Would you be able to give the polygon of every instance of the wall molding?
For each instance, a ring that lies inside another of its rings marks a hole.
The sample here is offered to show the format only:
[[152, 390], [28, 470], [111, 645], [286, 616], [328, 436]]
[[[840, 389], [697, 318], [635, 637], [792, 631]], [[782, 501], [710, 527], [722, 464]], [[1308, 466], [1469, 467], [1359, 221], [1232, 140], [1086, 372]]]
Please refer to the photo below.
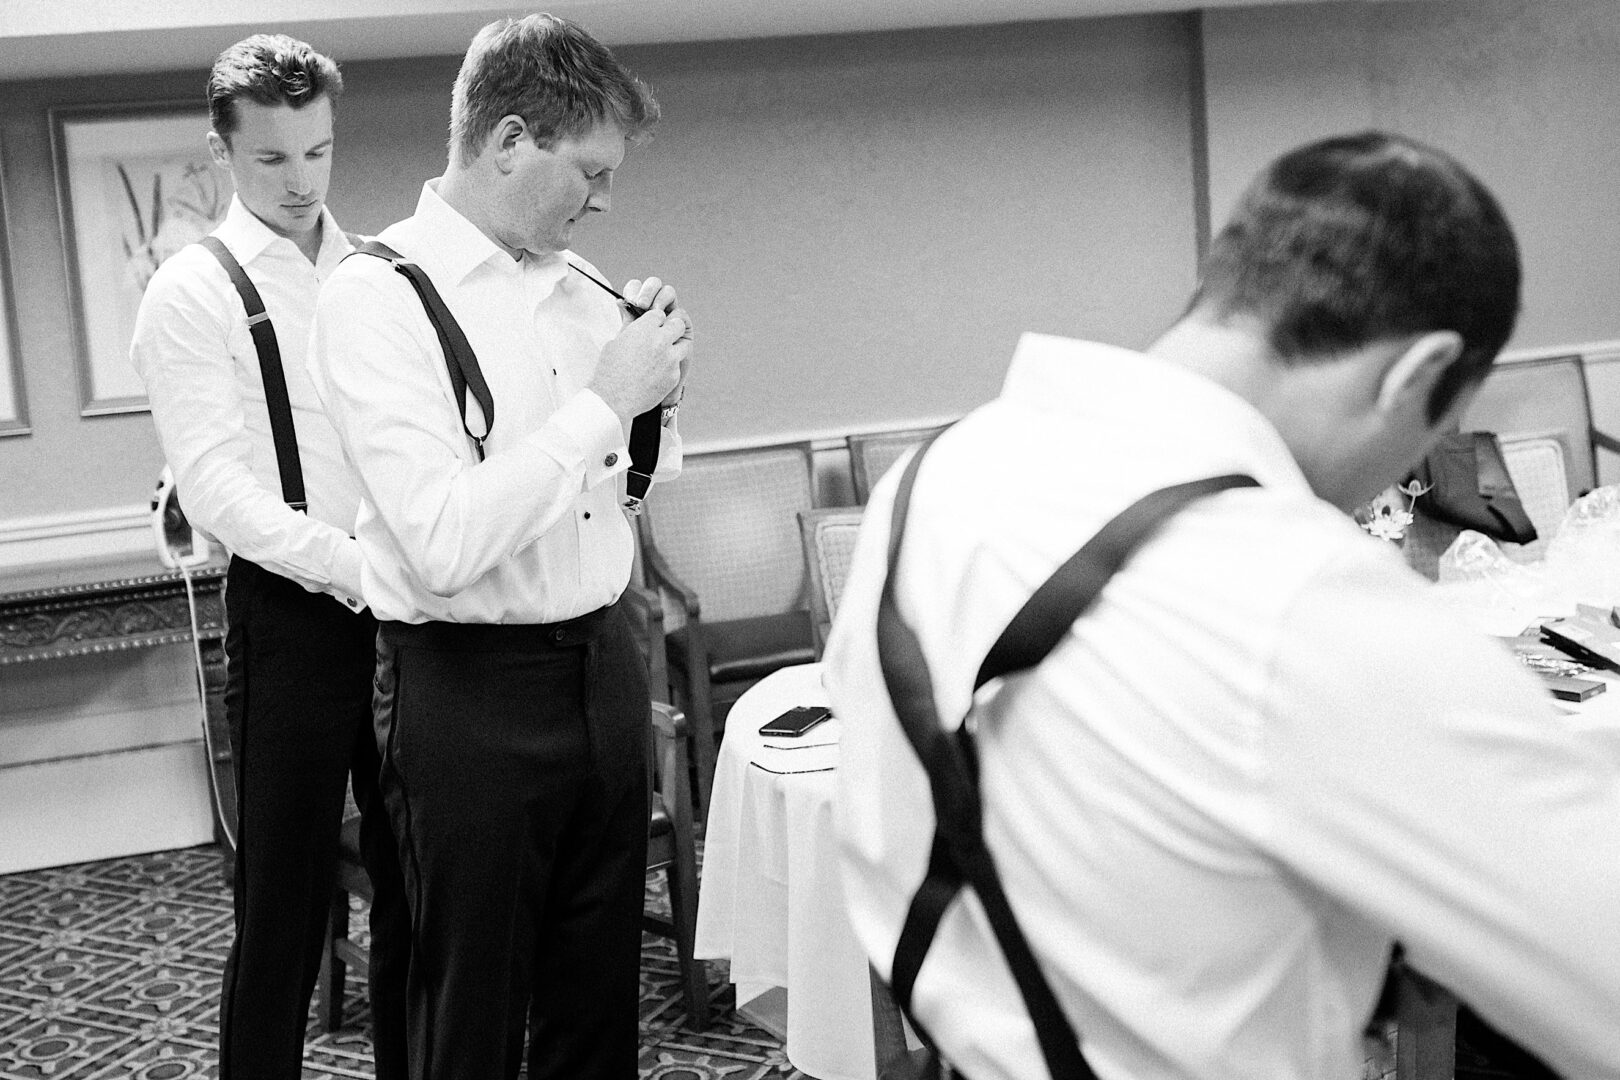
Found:
[[34, 564], [101, 557], [112, 558], [153, 550], [148, 507], [142, 503], [58, 514], [0, 520], [0, 571]]
[[1607, 363], [1620, 361], [1620, 339], [1610, 339], [1583, 343], [1510, 350], [1505, 351], [1498, 356], [1498, 363], [1513, 363], [1578, 354], [1583, 357], [1586, 363]]
[[[142, 553], [152, 549], [148, 507], [141, 503], [60, 514], [0, 520], [0, 573], [11, 568], [72, 559], [111, 558]], [[700, 440], [688, 445], [687, 453], [747, 448], [800, 440], [811, 441], [817, 451], [824, 454], [841, 448], [845, 432], [810, 430], [730, 439]], [[1620, 338], [1580, 343], [1510, 350], [1501, 354], [1498, 362], [1510, 364], [1578, 353], [1594, 364], [1620, 363]], [[884, 426], [896, 428], [929, 426], [949, 422], [957, 417], [927, 417]]]

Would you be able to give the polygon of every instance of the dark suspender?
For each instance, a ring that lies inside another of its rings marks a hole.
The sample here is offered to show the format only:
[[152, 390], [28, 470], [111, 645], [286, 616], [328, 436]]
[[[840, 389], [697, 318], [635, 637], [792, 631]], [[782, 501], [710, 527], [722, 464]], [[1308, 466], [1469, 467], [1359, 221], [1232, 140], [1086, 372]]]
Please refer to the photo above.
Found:
[[[937, 823], [926, 876], [910, 905], [894, 955], [891, 983], [896, 1001], [909, 1015], [916, 978], [946, 910], [965, 885], [978, 895], [1031, 1018], [1052, 1080], [1095, 1080], [1076, 1034], [1043, 973], [1015, 917], [983, 835], [976, 748], [968, 723], [948, 733], [940, 725], [931, 677], [919, 640], [900, 616], [895, 597], [896, 570], [915, 474], [931, 443], [921, 447], [903, 473], [895, 499], [888, 546], [888, 567], [878, 610], [877, 640], [882, 673], [905, 736], [927, 771]], [[1143, 497], [1111, 521], [1037, 589], [992, 646], [975, 678], [975, 691], [990, 681], [1025, 671], [1039, 664], [1094, 602], [1106, 584], [1132, 554], [1166, 520], [1192, 501], [1230, 488], [1258, 486], [1248, 475], [1226, 475], [1167, 487]]]
[[[657, 464], [662, 423], [662, 408], [656, 407], [636, 416], [632, 421], [628, 447], [631, 460], [627, 469], [625, 509], [633, 515], [639, 515]], [[638, 318], [649, 310], [630, 301], [610, 286], [570, 261], [569, 267], [614, 297], [626, 308], [632, 319]]]
[[249, 330], [257, 351], [284, 501], [294, 509], [307, 512], [307, 503], [289, 396], [278, 344], [273, 327], [258, 291], [236, 259], [216, 236], [210, 235], [199, 241], [224, 268], [241, 298], [246, 311]]
[[[425, 272], [379, 240], [370, 240], [356, 247], [356, 252], [384, 259], [409, 281], [419, 296], [438, 337], [465, 432], [474, 444], [480, 462], [485, 458], [484, 443], [492, 429], [495, 415], [493, 399], [475, 354], [462, 329]], [[661, 411], [655, 408], [637, 416], [632, 422], [628, 447], [630, 459], [627, 472], [625, 509], [633, 514], [639, 513], [658, 461]], [[466, 399], [469, 389], [478, 402], [485, 418], [485, 432], [482, 436], [473, 432], [466, 422]]]
[[[485, 459], [484, 443], [492, 429], [495, 416], [493, 399], [476, 356], [460, 326], [423, 270], [380, 241], [372, 239], [358, 246], [356, 252], [384, 259], [409, 281], [421, 300], [440, 342], [464, 430], [473, 443], [480, 461]], [[466, 400], [469, 389], [478, 403], [486, 420], [483, 436], [473, 432], [466, 422]]]

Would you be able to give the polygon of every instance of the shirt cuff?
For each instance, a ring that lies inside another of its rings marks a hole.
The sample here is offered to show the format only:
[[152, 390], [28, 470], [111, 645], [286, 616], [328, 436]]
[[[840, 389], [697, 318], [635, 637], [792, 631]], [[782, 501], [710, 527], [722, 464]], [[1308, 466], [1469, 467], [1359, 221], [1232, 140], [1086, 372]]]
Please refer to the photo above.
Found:
[[362, 611], [366, 606], [362, 593], [361, 555], [358, 542], [350, 538], [341, 542], [336, 551], [331, 569], [331, 579], [326, 591], [351, 611]]
[[614, 479], [629, 466], [629, 456], [624, 429], [618, 417], [594, 391], [585, 390], [577, 394], [553, 415], [551, 422], [579, 449], [585, 472], [585, 489], [589, 490]]

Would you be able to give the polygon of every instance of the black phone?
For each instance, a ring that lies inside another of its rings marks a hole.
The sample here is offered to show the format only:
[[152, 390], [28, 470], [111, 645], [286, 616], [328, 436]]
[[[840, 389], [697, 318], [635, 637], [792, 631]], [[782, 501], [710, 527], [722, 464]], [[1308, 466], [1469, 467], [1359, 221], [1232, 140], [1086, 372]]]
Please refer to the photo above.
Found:
[[787, 737], [798, 737], [831, 717], [831, 710], [824, 706], [799, 706], [787, 710], [761, 727], [758, 732], [764, 736]]

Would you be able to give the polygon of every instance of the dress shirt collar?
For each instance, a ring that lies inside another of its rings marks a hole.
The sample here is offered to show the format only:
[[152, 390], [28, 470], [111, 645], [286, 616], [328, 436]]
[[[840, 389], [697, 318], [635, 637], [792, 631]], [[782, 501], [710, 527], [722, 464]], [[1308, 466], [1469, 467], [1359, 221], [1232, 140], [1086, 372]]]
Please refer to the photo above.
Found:
[[1246, 400], [1207, 378], [1146, 354], [1114, 346], [1026, 332], [1017, 345], [1001, 394], [1006, 398], [1039, 409], [1059, 408], [1109, 428], [1136, 431], [1162, 430], [1166, 417], [1174, 419], [1177, 446], [1184, 455], [1206, 460], [1216, 469], [1234, 468], [1251, 473], [1264, 487], [1312, 492], [1285, 442], [1272, 424]]
[[460, 284], [475, 270], [487, 264], [498, 273], [509, 275], [529, 275], [545, 294], [567, 273], [569, 252], [540, 255], [529, 253], [521, 260], [513, 259], [509, 253], [440, 196], [437, 187], [442, 178], [436, 178], [424, 184], [414, 217], [420, 229], [421, 244], [431, 251], [436, 267], [446, 273], [450, 284]]
[[[228, 247], [239, 263], [245, 266], [261, 255], [279, 239], [293, 245], [291, 240], [277, 234], [243, 204], [238, 195], [233, 194], [227, 213], [215, 233]], [[323, 275], [351, 250], [351, 246], [328, 209], [323, 205], [321, 212], [322, 240], [316, 264]]]

